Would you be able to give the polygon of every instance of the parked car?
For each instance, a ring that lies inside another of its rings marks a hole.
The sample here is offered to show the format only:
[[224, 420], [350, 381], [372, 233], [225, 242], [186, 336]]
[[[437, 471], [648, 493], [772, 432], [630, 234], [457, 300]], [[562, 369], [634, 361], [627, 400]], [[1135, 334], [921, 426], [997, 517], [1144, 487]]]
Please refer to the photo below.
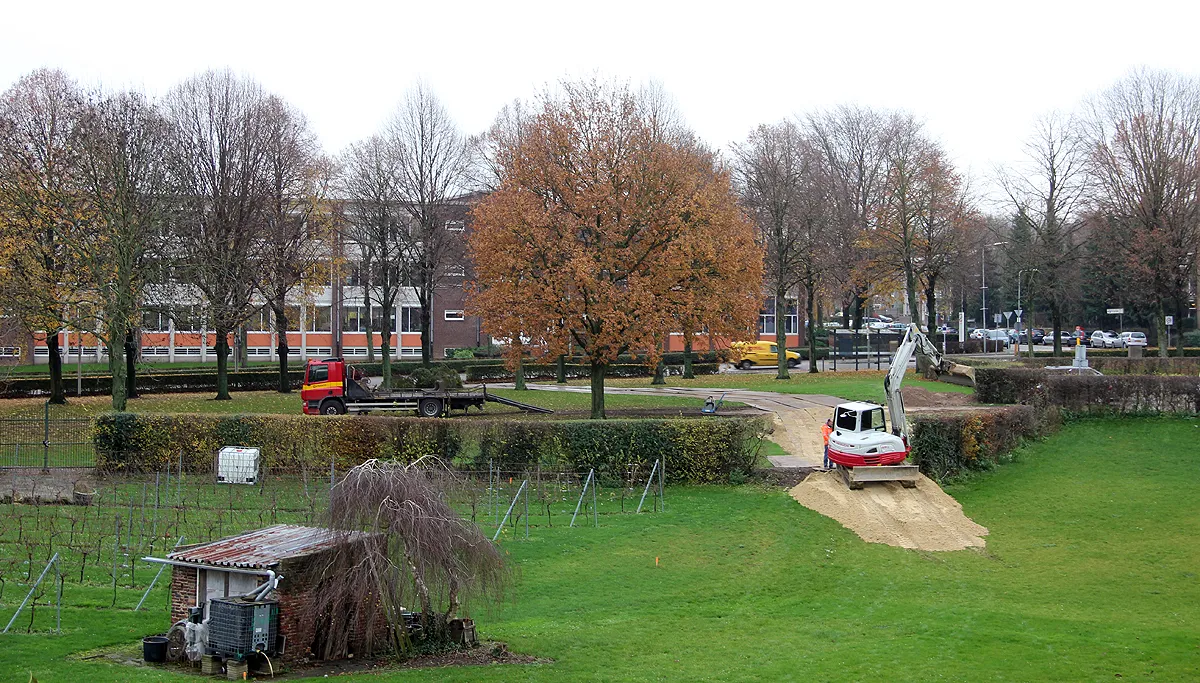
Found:
[[894, 318], [884, 315], [881, 314], [877, 316], [879, 320], [880, 320], [886, 323], [892, 323]]
[[890, 323], [888, 323], [878, 319], [869, 319], [866, 324], [869, 330], [874, 331], [884, 331], [890, 329]]
[[975, 328], [970, 331], [968, 336], [972, 339], [980, 340], [985, 338], [985, 334], [986, 330], [979, 328]]
[[985, 350], [1003, 350], [1010, 344], [1009, 331], [1005, 329], [991, 329], [984, 330]]
[[1089, 345], [1094, 348], [1116, 348], [1120, 346], [1120, 338], [1114, 333], [1110, 331], [1105, 331], [1097, 330], [1092, 333], [1089, 338]]
[[837, 321], [829, 321], [824, 323], [824, 328], [829, 329], [840, 329], [843, 325]]
[[[736, 355], [736, 363], [739, 368], [746, 370], [756, 365], [774, 365], [778, 363], [778, 347], [775, 342], [765, 341], [755, 342], [736, 342], [730, 345]], [[794, 367], [800, 362], [801, 358], [800, 354], [789, 350], [785, 350], [787, 366]]]
[[1032, 342], [1035, 344], [1043, 344], [1047, 333], [1044, 329], [1038, 328], [1033, 328], [1031, 331]]
[[[1075, 343], [1077, 338], [1069, 331], [1063, 330], [1060, 334], [1061, 346], [1073, 346]], [[1046, 336], [1046, 344], [1053, 345], [1053, 334], [1052, 332]]]
[[1132, 346], [1147, 346], [1147, 339], [1145, 334], [1141, 332], [1124, 332], [1120, 334], [1120, 346], [1124, 348]]

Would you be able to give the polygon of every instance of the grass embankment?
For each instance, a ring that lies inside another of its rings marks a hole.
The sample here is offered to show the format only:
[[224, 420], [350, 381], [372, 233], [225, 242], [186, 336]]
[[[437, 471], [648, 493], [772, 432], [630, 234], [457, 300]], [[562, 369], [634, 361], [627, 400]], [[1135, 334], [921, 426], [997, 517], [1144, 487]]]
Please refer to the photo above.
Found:
[[[288, 394], [268, 391], [233, 392], [230, 401], [213, 401], [213, 393], [146, 395], [130, 401], [127, 408], [132, 412], [151, 413], [262, 414], [302, 414], [299, 391]], [[562, 412], [590, 410], [590, 394], [568, 392], [544, 392], [489, 389], [489, 393]], [[611, 410], [624, 409], [663, 409], [678, 408], [689, 411], [699, 410], [704, 404], [700, 399], [672, 396], [640, 396], [606, 395], [606, 407]], [[89, 417], [111, 410], [111, 398], [106, 396], [68, 397], [67, 406], [50, 406], [52, 418]], [[45, 399], [2, 399], [0, 403], [0, 417], [23, 417], [42, 418]], [[484, 415], [506, 416], [521, 412], [517, 409], [499, 404], [487, 403]], [[726, 402], [731, 408], [742, 405]], [[481, 414], [473, 410], [470, 415]]]
[[[773, 374], [735, 371], [721, 374], [700, 376], [690, 380], [674, 376], [667, 378], [667, 386], [725, 389], [738, 389], [800, 394], [826, 394], [849, 400], [880, 402], [884, 401], [883, 381], [886, 371], [831, 372], [812, 373], [792, 371], [788, 380], [777, 380]], [[974, 388], [920, 379], [911, 371], [904, 381], [904, 386], [915, 386], [939, 392], [973, 393]], [[604, 380], [607, 387], [650, 387], [650, 380], [638, 378], [612, 378]], [[586, 380], [572, 383], [586, 384]]]
[[[1194, 446], [1200, 427], [1195, 419], [1075, 422], [1047, 441], [1022, 450], [1016, 462], [948, 488], [974, 520], [990, 528], [986, 552], [924, 553], [865, 543], [840, 525], [796, 504], [782, 490], [748, 487], [669, 488], [665, 515], [603, 515], [600, 528], [534, 527], [529, 541], [506, 541], [505, 548], [520, 569], [511, 602], [494, 614], [476, 613], [482, 636], [507, 641], [512, 649], [557, 660], [548, 665], [475, 667], [348, 677], [360, 681], [939, 680], [1196, 680], [1200, 675], [1200, 579], [1200, 500], [1194, 494], [1200, 482]], [[0, 638], [0, 679], [26, 680], [32, 670], [41, 681], [195, 680], [154, 671], [66, 659], [70, 652], [127, 642], [164, 628], [163, 592], [151, 597], [152, 613], [110, 609], [111, 592], [100, 586], [66, 596], [77, 605], [63, 612], [64, 637], [11, 635]], [[8, 587], [0, 617], [11, 614], [16, 586]], [[53, 623], [43, 606], [38, 627]]]

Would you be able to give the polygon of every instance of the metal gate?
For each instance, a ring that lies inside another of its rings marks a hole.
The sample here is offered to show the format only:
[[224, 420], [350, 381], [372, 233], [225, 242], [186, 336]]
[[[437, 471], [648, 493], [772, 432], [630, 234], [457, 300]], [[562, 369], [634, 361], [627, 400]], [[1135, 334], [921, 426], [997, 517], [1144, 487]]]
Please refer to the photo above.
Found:
[[47, 415], [42, 418], [0, 418], [0, 468], [27, 467], [39, 467], [45, 469], [94, 467], [96, 463], [92, 432], [92, 420], [88, 418], [51, 418]]

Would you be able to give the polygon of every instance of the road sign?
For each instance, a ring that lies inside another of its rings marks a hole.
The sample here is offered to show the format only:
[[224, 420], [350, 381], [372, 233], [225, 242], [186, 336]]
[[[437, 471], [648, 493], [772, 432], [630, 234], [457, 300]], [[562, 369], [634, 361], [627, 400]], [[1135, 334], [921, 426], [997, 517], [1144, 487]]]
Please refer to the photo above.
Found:
[[993, 319], [994, 323], [999, 324], [1003, 318], [1001, 314], [999, 313], [995, 313], [993, 317]]
[[1013, 314], [1014, 313], [1010, 311], [1006, 311], [1002, 313], [1006, 322], [1007, 323], [1010, 318], [1011, 318]]
[[1017, 309], [1014, 311], [1018, 320], [1022, 319], [1023, 313], [1023, 309]]
[[1173, 316], [1165, 316], [1165, 322], [1166, 326], [1172, 326], [1173, 324]]
[[1119, 307], [1119, 308], [1107, 308], [1107, 314], [1112, 315], [1123, 315], [1125, 311], [1124, 308]]

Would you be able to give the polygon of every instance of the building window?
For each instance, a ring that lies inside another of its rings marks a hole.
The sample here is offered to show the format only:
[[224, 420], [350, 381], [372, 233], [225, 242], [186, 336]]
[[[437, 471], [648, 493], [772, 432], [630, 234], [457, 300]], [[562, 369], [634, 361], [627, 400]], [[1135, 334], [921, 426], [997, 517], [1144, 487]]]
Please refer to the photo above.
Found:
[[464, 312], [461, 310], [446, 310], [444, 313], [444, 319], [448, 321], [461, 321], [465, 319]]
[[308, 331], [313, 332], [328, 332], [332, 330], [331, 319], [331, 306], [309, 306], [306, 312], [306, 323]]
[[787, 310], [784, 323], [785, 330], [785, 334], [798, 334], [798, 304], [796, 300], [792, 299], [786, 299]]
[[267, 306], [263, 306], [252, 314], [248, 319], [244, 325], [244, 329], [249, 332], [267, 332], [271, 331], [271, 321], [270, 310]]
[[[371, 308], [372, 321], [377, 329], [374, 331], [384, 331], [379, 329], [380, 323], [383, 319], [382, 308], [373, 305]], [[390, 310], [389, 323], [386, 328], [386, 331], [393, 332], [397, 332], [397, 323], [396, 308]]]
[[366, 332], [365, 308], [361, 306], [344, 306], [342, 310], [342, 330], [345, 332]]
[[285, 305], [284, 312], [286, 319], [286, 327], [288, 332], [300, 332], [302, 328], [301, 325], [301, 307], [293, 305]]
[[420, 307], [408, 306], [401, 307], [401, 332], [415, 333], [420, 331]]
[[445, 272], [446, 277], [465, 277], [465, 266], [458, 264], [447, 265]]
[[445, 221], [445, 227], [446, 231], [461, 232], [465, 230], [465, 221]]
[[157, 311], [150, 311], [144, 310], [142, 313], [142, 323], [141, 328], [143, 332], [161, 332], [168, 331], [169, 327], [169, 317]]
[[776, 334], [775, 299], [772, 297], [765, 300], [759, 319], [758, 332], [761, 335], [769, 335]]

